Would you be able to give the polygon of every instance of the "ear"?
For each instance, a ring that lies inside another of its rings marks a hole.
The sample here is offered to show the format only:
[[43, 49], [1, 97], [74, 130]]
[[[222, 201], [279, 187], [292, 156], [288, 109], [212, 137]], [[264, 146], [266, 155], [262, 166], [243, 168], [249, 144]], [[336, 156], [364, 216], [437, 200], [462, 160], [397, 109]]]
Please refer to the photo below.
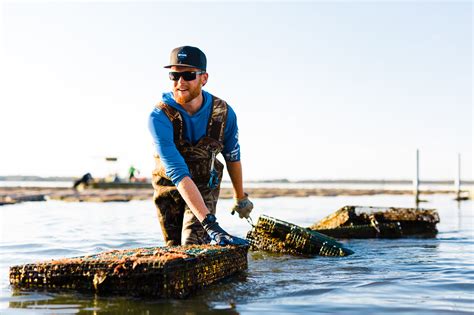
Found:
[[202, 86], [205, 86], [206, 82], [207, 84], [208, 78], [208, 74], [207, 72], [205, 73], [201, 76], [201, 80]]

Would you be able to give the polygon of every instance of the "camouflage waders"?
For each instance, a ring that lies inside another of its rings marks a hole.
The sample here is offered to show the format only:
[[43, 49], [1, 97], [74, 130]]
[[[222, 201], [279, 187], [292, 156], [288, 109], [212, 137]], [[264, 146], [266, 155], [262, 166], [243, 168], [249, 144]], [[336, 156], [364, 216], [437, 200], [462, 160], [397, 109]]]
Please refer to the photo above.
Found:
[[[183, 139], [183, 120], [178, 110], [162, 102], [157, 105], [167, 116], [173, 124], [174, 143], [186, 162], [192, 178], [199, 190], [209, 211], [215, 215], [224, 165], [214, 157], [221, 152], [224, 146], [223, 142], [225, 125], [227, 117], [227, 104], [222, 100], [213, 96], [211, 116], [208, 123], [206, 136], [200, 139], [195, 146]], [[201, 244], [209, 243], [211, 240], [199, 221], [194, 215], [181, 196], [176, 187], [166, 175], [166, 170], [158, 155], [155, 155], [156, 167], [153, 173], [152, 181], [154, 189], [154, 200], [165, 241], [167, 246], [176, 245]], [[209, 185], [213, 168], [217, 171], [218, 185], [213, 188]]]

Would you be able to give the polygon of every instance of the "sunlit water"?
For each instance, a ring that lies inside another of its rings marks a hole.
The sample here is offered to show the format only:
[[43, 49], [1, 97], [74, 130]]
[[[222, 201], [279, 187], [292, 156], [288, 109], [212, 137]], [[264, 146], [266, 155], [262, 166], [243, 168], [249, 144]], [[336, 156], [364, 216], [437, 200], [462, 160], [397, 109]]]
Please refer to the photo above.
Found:
[[[290, 182], [286, 183], [280, 182], [249, 182], [245, 184], [247, 188], [281, 188], [304, 189], [376, 189], [399, 190], [413, 190], [413, 184], [376, 183], [300, 183]], [[0, 187], [38, 187], [47, 188], [51, 187], [68, 188], [72, 187], [74, 181], [4, 181], [0, 180]], [[434, 184], [421, 183], [419, 186], [419, 190], [456, 190], [453, 184], [442, 184], [438, 183]], [[471, 183], [462, 184], [462, 190], [473, 190], [473, 184]], [[230, 181], [223, 181], [221, 187], [226, 188], [231, 188], [232, 186]], [[127, 179], [121, 179], [126, 183]]]
[[[343, 242], [356, 253], [346, 258], [331, 258], [323, 257], [305, 258], [259, 252], [249, 253], [249, 268], [247, 272], [205, 289], [184, 300], [134, 299], [119, 297], [98, 297], [91, 295], [69, 293], [57, 294], [41, 292], [13, 293], [8, 283], [8, 266], [51, 259], [91, 254], [105, 250], [164, 245], [152, 201], [134, 201], [127, 203], [67, 203], [56, 201], [24, 203], [0, 207], [1, 230], [0, 295], [0, 313], [8, 314], [195, 314], [224, 312], [232, 314], [271, 313], [366, 313], [429, 314], [472, 313], [474, 308], [474, 222], [472, 201], [455, 202], [450, 195], [427, 196], [428, 202], [421, 207], [438, 209], [441, 219], [438, 236], [434, 239], [352, 240]], [[401, 206], [414, 207], [412, 196], [369, 196], [343, 197], [324, 197], [255, 199], [254, 220], [262, 213], [304, 226], [309, 225], [345, 205]], [[232, 200], [219, 200], [218, 219], [223, 227], [233, 234], [244, 236], [249, 229], [248, 223], [230, 215], [227, 210], [231, 205]]]

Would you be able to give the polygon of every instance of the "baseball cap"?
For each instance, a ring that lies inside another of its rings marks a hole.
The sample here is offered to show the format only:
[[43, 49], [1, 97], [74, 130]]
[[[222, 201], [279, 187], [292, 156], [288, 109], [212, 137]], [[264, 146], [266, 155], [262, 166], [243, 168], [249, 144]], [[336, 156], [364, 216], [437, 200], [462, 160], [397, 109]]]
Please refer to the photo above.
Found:
[[173, 49], [170, 55], [170, 64], [163, 68], [170, 68], [173, 66], [177, 66], [192, 67], [200, 69], [206, 71], [207, 61], [205, 54], [197, 47], [187, 46], [181, 46]]

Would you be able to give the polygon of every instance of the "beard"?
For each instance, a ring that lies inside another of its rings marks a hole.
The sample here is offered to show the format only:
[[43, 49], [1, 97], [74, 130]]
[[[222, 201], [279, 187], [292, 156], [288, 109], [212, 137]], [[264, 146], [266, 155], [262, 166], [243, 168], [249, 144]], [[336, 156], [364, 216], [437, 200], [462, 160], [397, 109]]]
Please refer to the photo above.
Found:
[[181, 93], [176, 86], [173, 90], [173, 92], [174, 98], [177, 103], [183, 105], [191, 101], [195, 98], [199, 96], [201, 92], [202, 85], [200, 82], [196, 87], [189, 86], [187, 92]]

